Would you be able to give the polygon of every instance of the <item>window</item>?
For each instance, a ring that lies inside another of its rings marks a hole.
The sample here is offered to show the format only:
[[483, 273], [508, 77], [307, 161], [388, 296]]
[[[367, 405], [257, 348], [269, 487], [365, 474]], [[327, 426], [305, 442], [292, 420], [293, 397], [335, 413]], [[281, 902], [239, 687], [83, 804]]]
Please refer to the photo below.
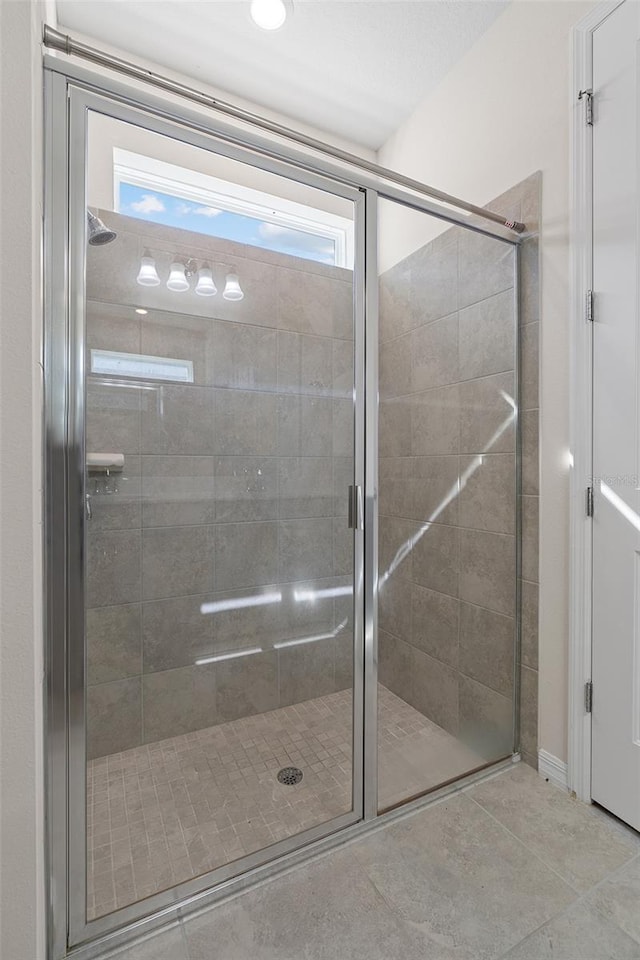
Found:
[[351, 268], [353, 263], [353, 222], [347, 218], [152, 158], [114, 147], [114, 205], [116, 212], [146, 220], [326, 264]]

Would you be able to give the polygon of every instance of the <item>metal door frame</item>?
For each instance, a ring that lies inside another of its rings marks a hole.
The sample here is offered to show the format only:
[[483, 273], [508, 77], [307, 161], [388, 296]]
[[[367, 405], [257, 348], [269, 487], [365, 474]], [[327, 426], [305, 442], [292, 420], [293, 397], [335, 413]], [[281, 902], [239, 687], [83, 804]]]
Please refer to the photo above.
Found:
[[[242, 130], [89, 70], [49, 55], [45, 57], [45, 112], [46, 134], [45, 177], [45, 583], [47, 694], [46, 709], [49, 948], [51, 960], [74, 954], [88, 957], [175, 916], [221, 898], [363, 831], [432, 800], [434, 793], [380, 818], [377, 803], [377, 544], [378, 326], [377, 208], [379, 196], [517, 247], [521, 238], [503, 228], [479, 226], [455, 212], [371, 177], [275, 144], [253, 131]], [[356, 253], [354, 266], [355, 360], [355, 483], [364, 488], [365, 528], [354, 533], [354, 690], [353, 811], [209, 873], [90, 922], [86, 922], [86, 834], [74, 826], [85, 821], [84, 488], [84, 348], [87, 114], [90, 109], [352, 200], [355, 211]]]

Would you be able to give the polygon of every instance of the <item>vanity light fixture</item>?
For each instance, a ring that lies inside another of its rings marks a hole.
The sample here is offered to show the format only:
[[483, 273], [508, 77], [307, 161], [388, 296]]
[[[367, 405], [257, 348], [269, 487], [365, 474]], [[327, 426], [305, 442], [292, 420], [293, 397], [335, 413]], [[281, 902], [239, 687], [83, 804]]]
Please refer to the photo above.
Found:
[[137, 277], [137, 284], [144, 286], [157, 286], [161, 283], [157, 272], [154, 258], [150, 254], [149, 250], [145, 250], [144, 254], [141, 260], [140, 268]]
[[[191, 289], [200, 297], [214, 297], [218, 291], [211, 264], [204, 260], [199, 267], [197, 259], [176, 254], [170, 266], [166, 287], [173, 292], [185, 292]], [[226, 301], [240, 301], [244, 299], [244, 295], [236, 268], [222, 263], [214, 263], [214, 267], [222, 268], [225, 273], [225, 284], [222, 295]], [[158, 286], [161, 281], [156, 268], [156, 262], [149, 249], [145, 249], [137, 278], [138, 285], [147, 286]], [[148, 311], [143, 308], [136, 308], [136, 313], [143, 315]], [[194, 277], [198, 278], [193, 289], [190, 281]]]
[[223, 293], [223, 298], [228, 301], [240, 301], [245, 297], [240, 285], [238, 274], [234, 272], [230, 272], [226, 275], [225, 282], [225, 287]]

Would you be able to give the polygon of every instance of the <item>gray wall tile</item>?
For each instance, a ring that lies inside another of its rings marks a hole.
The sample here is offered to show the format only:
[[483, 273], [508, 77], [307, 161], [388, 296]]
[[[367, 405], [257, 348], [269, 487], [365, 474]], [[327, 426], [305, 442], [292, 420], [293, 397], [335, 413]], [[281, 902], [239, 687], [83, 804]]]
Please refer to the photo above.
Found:
[[219, 523], [214, 529], [213, 537], [215, 554], [215, 586], [217, 590], [232, 589], [247, 586], [269, 584], [278, 580], [278, 546], [279, 526], [276, 522]]
[[514, 280], [515, 248], [496, 239], [467, 231], [461, 231], [459, 242], [459, 250], [458, 301], [461, 308], [485, 299], [513, 286]]
[[410, 704], [446, 731], [456, 736], [458, 732], [459, 716], [458, 685], [458, 674], [457, 670], [411, 646], [410, 662], [411, 668], [410, 688], [411, 694]]
[[146, 743], [172, 737], [216, 724], [218, 720], [216, 707], [215, 681], [217, 664], [213, 663], [148, 674], [142, 677], [144, 727], [142, 740]]
[[467, 380], [508, 371], [514, 369], [515, 331], [515, 312], [513, 290], [510, 289], [459, 311], [459, 349], [460, 379]]
[[87, 687], [87, 758], [92, 759], [132, 748], [142, 743], [141, 718], [141, 682], [139, 677], [135, 677]]
[[458, 596], [458, 580], [461, 567], [460, 556], [460, 529], [432, 522], [423, 526], [413, 548], [413, 580], [426, 587], [454, 597]]
[[529, 581], [538, 583], [539, 577], [539, 498], [526, 496], [521, 498], [522, 510], [522, 577]]
[[337, 361], [346, 353], [348, 358], [348, 344], [323, 337], [308, 336], [289, 331], [279, 331], [277, 335], [277, 384], [278, 392], [310, 395], [329, 395], [333, 394], [334, 368], [334, 353]]
[[490, 453], [511, 452], [515, 450], [514, 431], [514, 415], [515, 395], [513, 374], [508, 373], [460, 383], [460, 453]]
[[279, 461], [273, 457], [237, 457], [215, 457], [215, 517], [217, 522], [270, 520], [277, 518], [279, 509], [278, 490], [278, 475]]
[[538, 495], [539, 491], [538, 439], [538, 422], [539, 416], [537, 410], [523, 411], [521, 418], [522, 428], [522, 492], [526, 495]]
[[145, 602], [142, 606], [142, 633], [144, 672], [151, 673], [193, 664], [196, 659], [217, 652], [213, 638], [214, 618], [202, 613], [201, 606], [211, 600], [211, 593], [202, 595], [179, 597]]
[[87, 669], [87, 680], [90, 685], [121, 679], [140, 674], [142, 670], [141, 643], [141, 614], [140, 605], [134, 603], [88, 609], [86, 617]]
[[460, 674], [459, 681], [460, 715], [459, 738], [488, 761], [493, 760], [509, 755], [513, 749], [512, 715], [513, 715], [512, 700], [467, 677]]
[[457, 240], [452, 234], [447, 236], [441, 236], [433, 243], [411, 255], [410, 290], [409, 300], [411, 313], [414, 319], [413, 327], [447, 316], [458, 308], [458, 287]]
[[468, 603], [462, 603], [460, 622], [460, 671], [467, 676], [487, 686], [506, 697], [511, 698], [513, 690], [515, 635], [515, 623], [514, 619]]
[[520, 746], [522, 752], [531, 755], [537, 755], [538, 731], [538, 672], [522, 665], [521, 672], [521, 713]]
[[380, 399], [384, 401], [407, 393], [412, 390], [411, 381], [413, 334], [398, 337], [381, 345], [379, 360], [379, 387]]
[[512, 617], [515, 611], [515, 537], [467, 529], [462, 529], [461, 534], [460, 563], [460, 598], [469, 602]]
[[138, 454], [140, 450], [141, 404], [140, 398], [142, 391], [134, 386], [103, 385], [94, 381], [89, 376], [86, 391], [86, 453], [103, 452], [113, 452], [129, 454]]
[[144, 456], [142, 460], [143, 523], [144, 527], [207, 524], [214, 522], [215, 514], [213, 457], [157, 456]]
[[458, 457], [423, 457], [414, 459], [412, 464], [414, 480], [412, 486], [413, 499], [410, 516], [419, 521], [432, 520], [447, 524], [457, 524], [460, 498], [459, 489]]
[[241, 323], [217, 322], [213, 324], [213, 369], [215, 386], [242, 389], [275, 392], [277, 388], [277, 331], [268, 328]]
[[208, 456], [214, 454], [214, 391], [209, 387], [166, 384], [158, 384], [151, 390], [144, 390], [142, 396], [142, 452], [151, 455], [173, 455]]
[[279, 525], [279, 568], [278, 579], [284, 583], [298, 580], [331, 576], [334, 572], [333, 555], [333, 521], [329, 518], [282, 520]]
[[[393, 457], [410, 456], [412, 452], [412, 435], [411, 422], [412, 398], [406, 397], [381, 402], [379, 408], [379, 446], [386, 456]], [[457, 449], [457, 435], [456, 437], [456, 451]]]
[[277, 448], [278, 455], [282, 457], [309, 457], [316, 456], [327, 457], [332, 455], [333, 451], [332, 429], [333, 425], [333, 401], [328, 398], [293, 395], [280, 395], [277, 401], [277, 423], [278, 427]]
[[332, 458], [280, 458], [279, 463], [279, 517], [284, 518], [315, 517], [332, 516], [334, 511], [333, 462]]
[[276, 454], [277, 444], [277, 399], [275, 395], [254, 391], [226, 390], [217, 390], [215, 394], [215, 452], [220, 455], [233, 456], [272, 456]]
[[332, 693], [335, 689], [334, 652], [333, 640], [328, 638], [322, 640], [284, 648], [278, 650], [278, 658], [280, 701], [280, 707]]
[[379, 595], [379, 628], [385, 632], [410, 642], [412, 638], [412, 583], [403, 577], [396, 574], [388, 579], [380, 586]]
[[460, 457], [461, 487], [459, 501], [459, 521], [461, 526], [496, 532], [513, 534], [515, 530], [516, 484], [516, 463], [514, 454], [491, 454], [473, 458]]
[[539, 322], [533, 322], [522, 327], [520, 333], [521, 365], [521, 384], [520, 389], [522, 410], [529, 410], [539, 408]]
[[411, 267], [407, 261], [403, 260], [381, 275], [379, 285], [379, 332], [381, 344], [385, 342], [410, 331], [415, 324], [414, 316], [411, 307]]
[[415, 584], [410, 584], [410, 634], [408, 638], [413, 645], [430, 656], [457, 669], [459, 654], [459, 631], [460, 605], [458, 599], [425, 588]]
[[212, 528], [207, 526], [147, 528], [143, 532], [143, 598], [147, 600], [205, 593], [213, 589], [213, 573], [214, 567], [212, 537]]
[[521, 660], [524, 665], [533, 669], [538, 670], [538, 585], [529, 581], [521, 580], [522, 613], [521, 636]]
[[261, 653], [216, 663], [216, 695], [217, 711], [220, 721], [224, 722], [273, 710], [279, 706], [278, 674], [278, 654], [274, 651], [265, 651]]
[[426, 390], [411, 396], [411, 452], [417, 456], [448, 455], [457, 454], [459, 449], [460, 385], [454, 384], [447, 386]]
[[[458, 315], [455, 314], [419, 327], [410, 334], [411, 391], [416, 392], [459, 381], [458, 348]], [[400, 382], [405, 383], [404, 377]]]
[[141, 599], [141, 535], [139, 530], [125, 531], [125, 530], [90, 533], [87, 543], [87, 579], [86, 602], [88, 607], [95, 607], [135, 602]]

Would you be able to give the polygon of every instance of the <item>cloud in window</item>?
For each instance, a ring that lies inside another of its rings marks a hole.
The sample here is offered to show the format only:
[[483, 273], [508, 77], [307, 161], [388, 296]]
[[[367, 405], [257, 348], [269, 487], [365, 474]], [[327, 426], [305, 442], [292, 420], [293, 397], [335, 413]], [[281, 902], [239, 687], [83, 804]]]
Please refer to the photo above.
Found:
[[294, 255], [303, 255], [307, 253], [312, 253], [324, 262], [335, 263], [335, 245], [332, 241], [324, 237], [278, 224], [264, 222], [259, 225], [258, 232], [262, 239], [277, 241], [279, 250]]
[[165, 211], [165, 205], [158, 197], [152, 194], [143, 194], [141, 199], [131, 203], [131, 208], [136, 212], [145, 214], [152, 213], [160, 213]]
[[225, 212], [221, 209], [209, 206], [195, 205], [182, 202], [174, 205], [173, 212], [180, 217], [187, 217], [193, 215], [203, 216], [207, 218], [214, 218]]
[[197, 215], [204, 216], [210, 218], [219, 216], [223, 211], [218, 208], [207, 206], [200, 206], [192, 209], [192, 212]]

